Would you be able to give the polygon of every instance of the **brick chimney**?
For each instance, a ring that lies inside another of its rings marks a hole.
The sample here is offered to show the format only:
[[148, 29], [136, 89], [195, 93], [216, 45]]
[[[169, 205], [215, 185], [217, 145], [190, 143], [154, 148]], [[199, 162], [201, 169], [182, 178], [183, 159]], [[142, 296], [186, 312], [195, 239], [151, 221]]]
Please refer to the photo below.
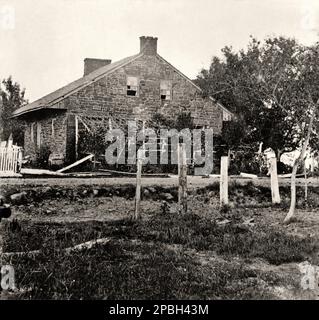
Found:
[[156, 37], [151, 37], [141, 36], [140, 39], [140, 53], [143, 53], [147, 55], [156, 55], [157, 53], [157, 42], [158, 38]]
[[84, 76], [96, 70], [97, 69], [107, 65], [111, 63], [111, 60], [109, 59], [101, 59], [89, 58], [85, 58], [84, 61]]

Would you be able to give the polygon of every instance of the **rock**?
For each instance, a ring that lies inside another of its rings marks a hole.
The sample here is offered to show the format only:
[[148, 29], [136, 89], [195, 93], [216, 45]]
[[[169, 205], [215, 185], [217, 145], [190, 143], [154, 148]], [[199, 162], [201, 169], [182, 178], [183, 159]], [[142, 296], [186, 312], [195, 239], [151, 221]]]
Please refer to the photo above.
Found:
[[13, 203], [20, 203], [25, 201], [26, 200], [26, 196], [27, 194], [24, 190], [23, 192], [17, 193], [11, 195], [10, 198]]
[[168, 214], [166, 213], [173, 214], [178, 214], [178, 205], [175, 203], [169, 204], [168, 202], [164, 201], [162, 201], [161, 205], [161, 209], [164, 214]]
[[169, 205], [169, 213], [172, 214], [178, 214], [179, 212], [178, 205], [176, 203], [172, 203], [174, 204]]
[[147, 189], [146, 188], [143, 192], [143, 194], [145, 197], [149, 197], [150, 195], [150, 191]]
[[211, 198], [215, 196], [215, 192], [213, 191], [211, 191], [208, 193], [208, 197]]
[[152, 193], [156, 193], [156, 189], [153, 187], [149, 187], [148, 190]]
[[98, 189], [94, 189], [93, 191], [93, 195], [96, 196], [98, 196], [99, 192], [99, 190]]
[[162, 201], [161, 205], [161, 209], [164, 214], [168, 213], [169, 211], [169, 205], [166, 201]]
[[163, 197], [164, 199], [169, 201], [174, 199], [173, 195], [169, 193], [162, 193], [161, 195], [162, 199]]
[[88, 192], [87, 190], [83, 190], [82, 194], [83, 196], [87, 196]]
[[52, 189], [52, 188], [48, 186], [49, 187], [45, 187], [42, 191], [44, 193], [49, 193]]

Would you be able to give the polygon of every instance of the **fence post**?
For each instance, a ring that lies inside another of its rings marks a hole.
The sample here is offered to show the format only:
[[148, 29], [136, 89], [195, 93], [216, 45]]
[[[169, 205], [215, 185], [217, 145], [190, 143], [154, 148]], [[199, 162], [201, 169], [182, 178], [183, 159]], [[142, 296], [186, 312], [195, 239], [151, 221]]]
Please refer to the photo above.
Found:
[[140, 208], [141, 190], [141, 181], [142, 163], [142, 150], [138, 150], [137, 155], [137, 164], [136, 183], [136, 187], [135, 206], [135, 212], [134, 219], [139, 219], [141, 215], [140, 214]]
[[279, 190], [278, 176], [277, 173], [277, 161], [276, 157], [272, 157], [269, 161], [270, 161], [270, 167], [271, 185], [272, 203], [274, 204], [278, 204], [281, 202]]
[[78, 160], [78, 148], [79, 132], [79, 126], [78, 117], [79, 116], [75, 115], [75, 160]]
[[304, 171], [305, 187], [305, 201], [307, 204], [308, 196], [308, 190], [307, 175], [307, 170], [305, 166]]
[[23, 150], [24, 149], [20, 148], [18, 150], [18, 159], [17, 172], [19, 172], [20, 174], [21, 171], [23, 159]]
[[0, 221], [0, 254], [4, 253], [3, 252], [3, 239], [4, 229], [3, 224], [2, 226]]
[[228, 158], [227, 156], [223, 156], [221, 157], [220, 176], [220, 204], [221, 206], [226, 205], [228, 205]]
[[186, 148], [185, 143], [179, 143], [178, 146], [178, 170], [179, 182], [178, 197], [179, 213], [183, 214], [187, 213], [187, 165], [186, 152]]

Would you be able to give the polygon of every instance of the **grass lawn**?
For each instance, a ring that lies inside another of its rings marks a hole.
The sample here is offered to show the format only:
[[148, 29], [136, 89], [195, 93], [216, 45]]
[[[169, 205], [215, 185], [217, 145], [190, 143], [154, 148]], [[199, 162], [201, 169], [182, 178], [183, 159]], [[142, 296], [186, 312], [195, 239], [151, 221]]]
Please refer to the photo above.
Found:
[[[41, 250], [37, 255], [14, 255], [2, 260], [15, 266], [16, 284], [19, 289], [13, 296], [19, 299], [280, 299], [285, 298], [302, 299], [309, 296], [300, 287], [301, 275], [297, 264], [306, 260], [317, 265], [319, 220], [316, 215], [317, 207], [299, 209], [296, 222], [286, 226], [281, 223], [286, 212], [284, 207], [261, 206], [259, 201], [253, 200], [259, 192], [260, 197], [265, 197], [265, 192], [247, 188], [238, 189], [231, 199], [238, 205], [226, 210], [219, 210], [216, 205], [214, 189], [210, 188], [190, 195], [189, 214], [182, 216], [168, 209], [161, 202], [150, 199], [142, 201], [143, 213], [141, 221], [132, 221], [127, 216], [127, 210], [134, 208], [134, 200], [121, 197], [111, 199], [106, 197], [65, 200], [46, 199], [32, 208], [27, 204], [16, 207], [17, 214], [5, 224], [4, 252], [15, 252]], [[111, 241], [77, 252], [68, 253], [60, 249], [74, 246], [80, 243], [107, 237]], [[59, 212], [68, 204], [73, 208], [74, 212]], [[89, 213], [100, 212], [98, 217]], [[174, 207], [173, 201], [169, 206]]]

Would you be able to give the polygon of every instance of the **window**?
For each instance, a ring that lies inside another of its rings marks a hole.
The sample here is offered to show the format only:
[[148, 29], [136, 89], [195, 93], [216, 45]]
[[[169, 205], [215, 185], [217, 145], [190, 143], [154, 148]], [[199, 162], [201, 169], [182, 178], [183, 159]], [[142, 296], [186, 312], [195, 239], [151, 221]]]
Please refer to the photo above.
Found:
[[32, 143], [34, 143], [35, 139], [35, 133], [34, 129], [35, 123], [33, 123], [35, 122], [31, 123], [30, 128], [30, 138]]
[[36, 139], [37, 145], [37, 147], [40, 148], [41, 146], [41, 123], [39, 122], [37, 122], [36, 135], [37, 141]]
[[55, 136], [55, 123], [56, 119], [54, 117], [51, 122], [51, 135], [53, 139]]
[[130, 96], [138, 96], [138, 79], [137, 77], [129, 76], [127, 78], [127, 95]]
[[171, 100], [172, 96], [172, 82], [169, 80], [161, 80], [160, 85], [160, 90], [161, 100]]
[[32, 122], [30, 128], [30, 138], [32, 143], [36, 143], [37, 147], [40, 148], [41, 144], [41, 123], [39, 122]]

